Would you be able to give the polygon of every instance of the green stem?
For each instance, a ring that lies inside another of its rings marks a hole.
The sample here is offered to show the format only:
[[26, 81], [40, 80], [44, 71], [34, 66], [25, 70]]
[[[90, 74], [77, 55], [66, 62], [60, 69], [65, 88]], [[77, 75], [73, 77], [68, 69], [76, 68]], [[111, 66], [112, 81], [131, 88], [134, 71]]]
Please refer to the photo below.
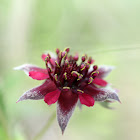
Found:
[[40, 140], [45, 133], [45, 131], [46, 133], [48, 129], [49, 129], [56, 117], [56, 112], [53, 112], [51, 116], [49, 118], [46, 124], [40, 132], [35, 136], [33, 140]]

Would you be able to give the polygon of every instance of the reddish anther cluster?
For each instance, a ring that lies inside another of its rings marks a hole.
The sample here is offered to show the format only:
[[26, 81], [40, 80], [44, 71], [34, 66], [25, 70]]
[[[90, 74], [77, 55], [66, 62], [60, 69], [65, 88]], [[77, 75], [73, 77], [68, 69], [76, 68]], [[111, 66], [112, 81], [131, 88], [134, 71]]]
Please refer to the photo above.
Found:
[[[56, 57], [54, 54], [50, 53], [46, 53], [42, 55], [42, 59], [44, 60], [46, 65], [46, 69], [43, 69], [38, 67], [34, 65], [27, 64], [14, 68], [17, 70], [22, 70], [29, 76], [34, 79], [39, 80], [46, 80], [43, 84], [39, 86], [29, 90], [22, 95], [17, 102], [24, 100], [30, 99], [35, 100], [44, 99], [45, 102], [49, 105], [53, 104], [53, 103], [57, 102], [57, 119], [63, 133], [72, 114], [75, 108], [76, 104], [80, 104], [87, 105], [85, 106], [91, 107], [94, 105], [95, 101], [99, 101], [103, 102], [106, 101], [115, 100], [120, 101], [116, 91], [108, 88], [109, 84], [103, 79], [112, 71], [113, 67], [109, 66], [101, 66], [97, 67], [97, 65], [92, 65], [94, 61], [90, 56], [88, 59], [87, 55], [82, 56], [80, 62], [78, 54], [74, 55], [75, 56], [69, 55], [69, 53], [70, 49], [68, 48], [63, 51], [56, 49]], [[78, 103], [78, 99], [80, 102]]]
[[[86, 55], [81, 58], [81, 62], [78, 66], [77, 62], [79, 58], [78, 56], [74, 57], [70, 55], [68, 57], [69, 49], [68, 47], [65, 51], [61, 52], [60, 53], [59, 49], [56, 49], [57, 57], [57, 61], [55, 61], [55, 65], [52, 65], [51, 61], [51, 57], [48, 53], [45, 58], [46, 65], [50, 79], [54, 82], [58, 89], [63, 90], [70, 90], [74, 93], [81, 94], [83, 93], [82, 89], [83, 89], [90, 84], [94, 82], [92, 81], [98, 76], [97, 65], [95, 65], [94, 64], [93, 69], [91, 72], [87, 72], [89, 71], [90, 64], [92, 64], [93, 60], [91, 63], [92, 58], [90, 56], [89, 60]], [[50, 63], [50, 67], [49, 65]]]

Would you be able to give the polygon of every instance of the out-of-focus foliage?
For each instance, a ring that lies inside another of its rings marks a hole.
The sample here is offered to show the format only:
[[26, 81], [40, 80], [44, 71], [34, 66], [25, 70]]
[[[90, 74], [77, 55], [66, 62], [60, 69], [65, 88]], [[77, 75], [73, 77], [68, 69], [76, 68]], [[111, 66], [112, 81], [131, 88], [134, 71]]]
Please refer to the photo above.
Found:
[[[140, 47], [140, 30], [139, 26], [140, 22], [140, 0], [119, 0], [115, 1], [109, 0], [88, 0], [84, 1], [78, 0], [19, 0], [0, 0], [0, 93], [0, 115], [0, 128], [0, 139], [5, 140], [9, 139], [16, 140], [31, 140], [41, 129], [47, 122], [51, 112], [57, 109], [55, 104], [49, 107], [42, 101], [27, 101], [16, 104], [16, 101], [23, 92], [41, 83], [25, 76], [23, 72], [13, 71], [13, 67], [26, 63], [36, 64], [42, 67], [46, 67], [40, 56], [44, 51], [49, 50], [54, 51], [55, 48], [63, 49], [68, 46], [71, 48], [71, 52], [78, 52], [81, 56], [84, 52], [92, 56], [95, 60], [95, 64], [115, 65], [116, 68], [107, 79], [116, 88], [120, 90], [120, 98], [123, 104], [115, 103], [110, 107], [115, 107], [115, 110], [109, 110], [104, 108], [97, 104], [92, 108], [83, 107], [81, 112], [77, 108], [65, 132], [63, 137], [56, 121], [42, 139], [63, 140], [68, 139], [83, 140], [87, 139], [92, 140], [113, 140], [137, 140], [140, 136], [139, 129], [140, 119], [140, 104], [139, 100], [140, 96], [139, 91], [139, 75], [140, 67], [139, 63], [140, 57], [140, 49], [135, 49]], [[108, 52], [107, 50], [113, 50]]]

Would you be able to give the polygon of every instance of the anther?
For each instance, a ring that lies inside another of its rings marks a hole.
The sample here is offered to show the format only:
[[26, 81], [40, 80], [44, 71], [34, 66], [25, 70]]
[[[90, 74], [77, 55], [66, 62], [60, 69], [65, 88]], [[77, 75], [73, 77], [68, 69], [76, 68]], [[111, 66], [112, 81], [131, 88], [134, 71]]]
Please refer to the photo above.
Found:
[[57, 47], [56, 52], [58, 55], [60, 51]]
[[89, 56], [88, 63], [91, 64], [94, 62], [94, 61], [91, 56], [90, 58]]
[[70, 50], [70, 48], [66, 48], [65, 51], [68, 53]]
[[98, 66], [96, 65], [95, 66], [94, 64], [93, 69], [95, 72], [98, 68]]
[[80, 74], [76, 71], [73, 71], [71, 72], [72, 76], [77, 77], [79, 77]]
[[86, 66], [83, 64], [81, 65], [81, 69], [79, 70], [83, 71], [84, 70]]
[[88, 81], [88, 84], [91, 84], [92, 83], [94, 79], [91, 77], [90, 77]]
[[81, 80], [83, 77], [83, 75], [81, 73], [78, 77], [77, 81]]
[[89, 69], [90, 65], [88, 62], [86, 65], [86, 69]]
[[66, 51], [65, 51], [61, 53], [61, 57], [63, 58], [66, 57], [67, 53]]
[[78, 61], [79, 57], [77, 53], [73, 58], [75, 61]]
[[66, 91], [70, 90], [70, 87], [63, 87], [63, 90]]
[[47, 58], [46, 56], [45, 60], [47, 62], [51, 61], [50, 60], [50, 58], [47, 54]]
[[79, 89], [77, 89], [77, 91], [80, 95], [81, 94], [85, 92]]
[[98, 76], [99, 72], [97, 71], [95, 72], [94, 72], [90, 75], [92, 75], [93, 79]]
[[67, 74], [66, 71], [63, 75], [63, 76], [65, 79], [66, 81], [67, 79]]

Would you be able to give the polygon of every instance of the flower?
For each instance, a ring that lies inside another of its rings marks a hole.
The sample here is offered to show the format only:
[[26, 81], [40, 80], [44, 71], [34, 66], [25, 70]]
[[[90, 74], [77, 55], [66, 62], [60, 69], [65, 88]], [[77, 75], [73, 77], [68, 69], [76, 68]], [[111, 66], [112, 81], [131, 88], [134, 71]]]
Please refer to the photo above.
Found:
[[81, 62], [79, 64], [78, 61], [79, 57], [77, 53], [75, 56], [69, 55], [68, 54], [70, 50], [69, 48], [68, 48], [63, 51], [56, 49], [56, 55], [50, 53], [46, 53], [42, 55], [42, 59], [44, 60], [46, 65], [46, 69], [40, 68], [34, 65], [28, 64], [23, 65], [15, 68], [17, 70], [23, 70], [27, 75], [36, 80], [45, 80], [45, 82], [41, 85], [27, 91], [21, 96], [17, 102], [29, 99], [35, 100], [44, 99], [45, 103], [49, 105], [53, 104], [57, 101], [57, 117], [59, 125], [63, 133], [73, 112], [78, 101], [80, 101], [80, 104], [85, 105], [88, 107], [93, 107], [95, 101], [106, 102], [106, 101], [115, 100], [120, 102], [118, 95], [116, 91], [111, 89], [112, 90], [108, 89], [109, 85], [104, 79], [112, 70], [114, 68], [110, 66], [100, 66], [98, 69], [97, 65], [92, 65], [94, 61], [90, 56], [88, 59], [87, 55], [82, 56], [81, 58]]

